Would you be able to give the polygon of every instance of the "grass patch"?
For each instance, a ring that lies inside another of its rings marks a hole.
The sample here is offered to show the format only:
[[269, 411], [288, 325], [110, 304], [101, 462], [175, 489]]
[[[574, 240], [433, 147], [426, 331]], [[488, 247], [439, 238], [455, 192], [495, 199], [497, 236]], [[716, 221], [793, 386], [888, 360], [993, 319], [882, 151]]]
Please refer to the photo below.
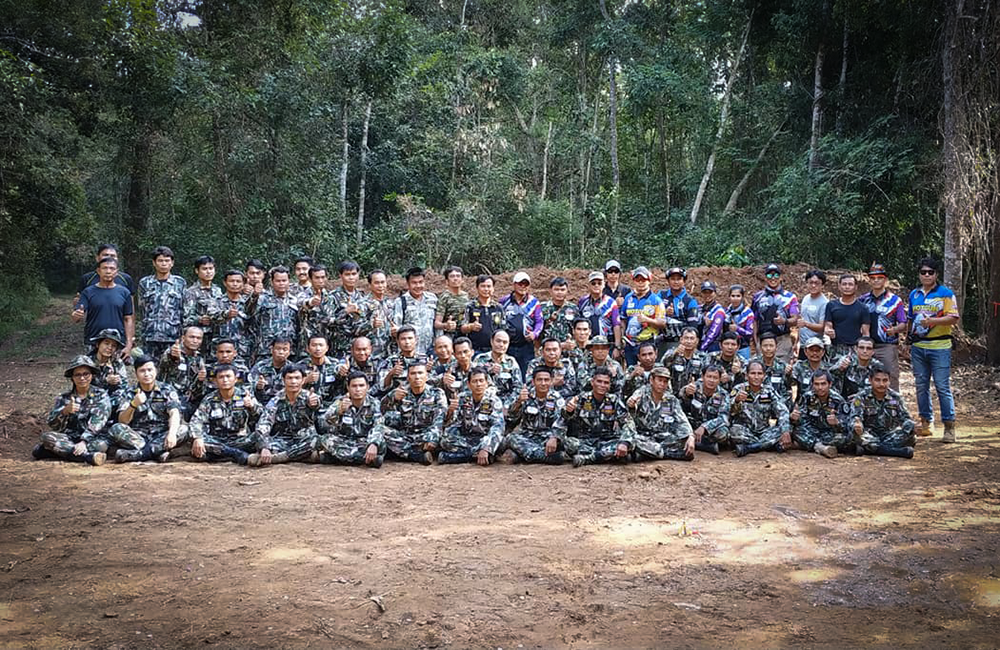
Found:
[[44, 326], [38, 326], [34, 324], [49, 301], [49, 293], [44, 287], [28, 284], [18, 286], [8, 282], [0, 282], [0, 314], [4, 315], [0, 321], [0, 355], [7, 356], [8, 348], [16, 348], [18, 353], [22, 353], [43, 337], [51, 336], [57, 328], [55, 322]]

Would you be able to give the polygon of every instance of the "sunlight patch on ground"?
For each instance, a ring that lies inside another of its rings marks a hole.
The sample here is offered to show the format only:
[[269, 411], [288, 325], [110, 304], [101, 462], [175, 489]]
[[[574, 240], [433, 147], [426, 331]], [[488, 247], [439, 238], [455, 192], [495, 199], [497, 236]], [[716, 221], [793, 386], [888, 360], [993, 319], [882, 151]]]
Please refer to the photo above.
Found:
[[839, 569], [829, 568], [823, 568], [821, 569], [809, 569], [795, 570], [791, 571], [787, 574], [789, 579], [793, 582], [801, 584], [806, 583], [819, 583], [835, 579], [842, 575], [844, 571]]
[[326, 564], [332, 561], [331, 556], [323, 555], [310, 548], [273, 548], [264, 553], [263, 560], [269, 562], [283, 562]]

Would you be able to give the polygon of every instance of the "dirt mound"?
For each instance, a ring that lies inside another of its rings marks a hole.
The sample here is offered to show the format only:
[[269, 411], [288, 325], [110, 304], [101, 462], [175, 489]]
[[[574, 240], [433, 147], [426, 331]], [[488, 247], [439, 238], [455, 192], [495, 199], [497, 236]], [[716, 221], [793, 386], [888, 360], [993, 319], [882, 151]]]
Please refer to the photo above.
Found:
[[0, 419], [0, 457], [7, 456], [23, 456], [37, 443], [44, 426], [44, 421], [40, 417], [16, 409], [9, 415]]

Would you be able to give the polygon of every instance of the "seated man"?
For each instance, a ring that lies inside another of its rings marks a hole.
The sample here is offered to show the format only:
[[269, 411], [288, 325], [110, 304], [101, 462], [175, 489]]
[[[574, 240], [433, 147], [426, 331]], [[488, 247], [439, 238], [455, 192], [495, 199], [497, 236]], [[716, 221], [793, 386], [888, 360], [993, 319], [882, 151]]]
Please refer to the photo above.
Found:
[[708, 357], [708, 363], [720, 367], [722, 371], [720, 386], [723, 391], [730, 392], [736, 385], [746, 381], [744, 370], [745, 361], [739, 355], [739, 339], [736, 332], [726, 332], [721, 335], [720, 344], [720, 349], [716, 352], [711, 353]]
[[632, 449], [635, 435], [635, 426], [623, 401], [610, 393], [612, 379], [607, 368], [597, 368], [591, 380], [591, 390], [579, 394], [567, 401], [564, 411], [569, 431], [565, 441], [566, 450], [573, 458], [574, 467], [615, 459], [627, 460]]
[[367, 392], [374, 398], [378, 397], [377, 389], [378, 369], [376, 365], [371, 359], [373, 349], [371, 339], [362, 336], [356, 338], [351, 342], [349, 355], [344, 359], [337, 362], [336, 371], [338, 379], [333, 394], [340, 397], [348, 394], [348, 379], [354, 372], [361, 372], [367, 379]]
[[[470, 370], [468, 377], [468, 388], [460, 393], [452, 423], [445, 428], [441, 441], [438, 463], [456, 463], [475, 462], [481, 466], [489, 465], [494, 459], [496, 453], [504, 437], [505, 425], [503, 404], [493, 391], [489, 390], [489, 383], [486, 370], [481, 367], [475, 367]], [[470, 343], [468, 349], [470, 356], [472, 351]]]
[[211, 461], [229, 460], [246, 466], [249, 454], [256, 450], [256, 440], [249, 425], [253, 413], [257, 411], [259, 406], [253, 396], [250, 388], [245, 384], [238, 385], [235, 368], [228, 365], [220, 365], [215, 368], [215, 390], [205, 397], [192, 417], [189, 426], [192, 441], [191, 454], [195, 459]]
[[[508, 410], [521, 391], [523, 384], [520, 368], [515, 358], [506, 354], [510, 338], [508, 333], [501, 329], [495, 331], [491, 338], [491, 351], [477, 354], [473, 359], [473, 365], [485, 367], [500, 399]], [[511, 423], [508, 419], [507, 424], [509, 429]]]
[[327, 355], [328, 349], [328, 343], [326, 337], [320, 334], [313, 334], [308, 337], [307, 346], [308, 357], [304, 360], [305, 372], [303, 386], [318, 394], [323, 405], [327, 406], [334, 401], [336, 389], [339, 382], [337, 371], [337, 363]]
[[682, 388], [698, 379], [702, 375], [702, 370], [708, 363], [707, 356], [697, 350], [699, 339], [697, 331], [694, 327], [683, 327], [677, 346], [667, 350], [660, 359], [659, 365], [667, 368], [671, 376], [671, 386], [674, 393], [679, 396]]
[[118, 422], [110, 428], [110, 438], [118, 448], [115, 457], [117, 463], [142, 461], [153, 459], [163, 463], [170, 459], [170, 450], [188, 441], [188, 426], [183, 423], [180, 399], [175, 389], [170, 384], [157, 382], [157, 368], [155, 359], [145, 355], [138, 358], [134, 365], [138, 384], [130, 389], [120, 407], [118, 415]]
[[320, 462], [354, 465], [365, 465], [377, 468], [381, 467], [386, 452], [384, 420], [378, 400], [369, 394], [369, 377], [363, 372], [354, 369], [347, 378], [347, 394], [331, 405], [317, 422], [321, 435], [319, 439]]
[[810, 389], [813, 375], [818, 370], [829, 370], [834, 378], [834, 386], [838, 383], [840, 378], [850, 361], [850, 356], [845, 356], [829, 362], [826, 355], [827, 347], [823, 337], [813, 337], [807, 341], [804, 353], [805, 359], [797, 361], [793, 366], [791, 374], [791, 381], [795, 400]]
[[[739, 458], [751, 453], [769, 450], [781, 452], [791, 443], [791, 429], [789, 421], [789, 413], [781, 397], [770, 387], [763, 384], [764, 376], [763, 364], [752, 361], [747, 366], [747, 382], [735, 387], [732, 396], [730, 437], [734, 446], [734, 454]], [[771, 420], [775, 420], [776, 424], [771, 425]]]
[[522, 387], [517, 397], [508, 409], [508, 423], [513, 423], [514, 429], [507, 439], [508, 451], [504, 454], [508, 460], [519, 460], [531, 463], [561, 464], [566, 458], [562, 450], [567, 429], [563, 416], [565, 400], [556, 393], [551, 391], [552, 377], [552, 369], [543, 365], [535, 368], [532, 377], [532, 388]]
[[579, 315], [573, 322], [572, 334], [572, 338], [569, 342], [562, 345], [564, 351], [563, 357], [568, 360], [574, 369], [586, 361], [589, 356], [587, 348], [587, 344], [591, 338], [591, 329], [590, 320]]
[[793, 439], [799, 448], [808, 451], [812, 451], [827, 458], [834, 458], [839, 450], [846, 451], [849, 442], [853, 451], [853, 443], [843, 418], [850, 418], [850, 406], [838, 392], [832, 389], [833, 377], [828, 370], [817, 370], [813, 375], [811, 389], [800, 396], [790, 415], [790, 421], [793, 426]]
[[533, 377], [534, 369], [543, 365], [550, 368], [553, 373], [553, 390], [558, 393], [565, 399], [575, 396], [579, 392], [575, 374], [575, 369], [570, 361], [562, 357], [562, 349], [559, 341], [550, 338], [542, 341], [542, 356], [534, 358], [529, 362], [525, 373], [525, 377]]
[[230, 366], [233, 370], [238, 384], [246, 384], [249, 374], [249, 369], [247, 365], [238, 355], [238, 343], [232, 339], [223, 337], [224, 338], [216, 338], [213, 342], [215, 353], [215, 358], [207, 367], [204, 393], [208, 393], [215, 388], [215, 368], [224, 365]]
[[595, 336], [588, 342], [587, 347], [589, 353], [582, 363], [575, 367], [577, 386], [585, 387], [590, 385], [590, 379], [594, 371], [598, 368], [603, 367], [608, 369], [612, 378], [611, 394], [625, 399], [628, 395], [622, 395], [625, 378], [624, 370], [618, 361], [610, 358], [611, 346], [607, 338], [603, 336]]
[[170, 347], [159, 360], [158, 376], [163, 383], [171, 385], [176, 391], [180, 400], [182, 415], [186, 418], [193, 414], [203, 396], [207, 371], [204, 359], [201, 355], [203, 332], [199, 326], [189, 326], [184, 328], [181, 339]]
[[629, 368], [625, 375], [625, 380], [623, 390], [623, 395], [630, 396], [644, 386], [648, 385], [651, 372], [656, 364], [656, 349], [655, 344], [651, 341], [645, 341], [638, 345], [636, 365]]
[[433, 341], [433, 349], [434, 353], [433, 364], [430, 370], [430, 376], [432, 377], [453, 361], [453, 341], [451, 337], [446, 335], [439, 335]]
[[693, 460], [695, 448], [695, 438], [690, 424], [684, 413], [679, 399], [667, 390], [669, 383], [669, 371], [662, 367], [657, 367], [652, 370], [649, 385], [641, 388], [628, 398], [627, 404], [631, 413], [636, 432], [634, 445], [637, 460], [660, 460], [664, 459]]
[[409, 368], [413, 365], [422, 365], [430, 369], [428, 357], [416, 354], [417, 338], [417, 331], [413, 325], [404, 325], [399, 327], [396, 336], [398, 351], [386, 357], [379, 366], [378, 382], [379, 386], [378, 394], [384, 397], [391, 394], [398, 388], [406, 389], [406, 382]]
[[81, 355], [74, 358], [64, 372], [64, 376], [71, 379], [73, 388], [57, 398], [48, 416], [48, 424], [52, 429], [42, 434], [41, 443], [34, 448], [32, 454], [35, 459], [54, 458], [77, 462], [84, 462], [97, 466], [104, 464], [108, 444], [104, 431], [111, 412], [111, 403], [106, 391], [93, 385], [92, 380], [98, 368], [89, 357]]
[[116, 413], [127, 388], [127, 368], [119, 353], [126, 343], [117, 330], [109, 328], [100, 331], [96, 337], [91, 340], [93, 347], [90, 356], [97, 368], [92, 381], [93, 386], [105, 390], [111, 402], [111, 414]]
[[292, 340], [287, 338], [283, 338], [279, 336], [272, 341], [270, 347], [270, 356], [257, 361], [249, 374], [247, 384], [253, 388], [257, 401], [265, 405], [284, 388], [281, 373], [285, 366], [290, 362]]
[[387, 430], [385, 435], [388, 452], [395, 458], [430, 465], [442, 434], [445, 416], [448, 406], [444, 392], [440, 389], [427, 385], [428, 372], [426, 363], [415, 363], [409, 366], [406, 377], [407, 388], [398, 387], [383, 398], [382, 404]]
[[854, 435], [866, 454], [913, 458], [915, 443], [915, 423], [910, 416], [903, 399], [899, 393], [889, 388], [890, 376], [885, 367], [875, 371], [871, 379], [871, 386], [860, 391], [851, 401]]
[[703, 370], [701, 379], [683, 388], [681, 396], [682, 407], [693, 429], [696, 450], [709, 452], [715, 455], [719, 454], [719, 446], [728, 443], [730, 438], [730, 416], [731, 404], [729, 394], [720, 388], [722, 370], [718, 366], [710, 365]]
[[885, 367], [880, 360], [874, 358], [875, 349], [873, 339], [868, 336], [862, 336], [858, 338], [853, 352], [848, 356], [849, 360], [847, 366], [840, 375], [838, 390], [845, 398], [849, 398], [870, 385], [871, 376], [878, 370]]
[[457, 399], [462, 392], [467, 389], [467, 381], [473, 368], [473, 350], [471, 340], [466, 337], [460, 337], [454, 341], [452, 358], [448, 363], [435, 365], [432, 377], [428, 380], [428, 384], [443, 389], [449, 401]]
[[258, 452], [250, 455], [247, 462], [249, 466], [256, 467], [289, 462], [315, 462], [320, 459], [317, 451], [318, 437], [315, 424], [321, 402], [318, 394], [311, 390], [307, 393], [303, 388], [306, 376], [301, 364], [287, 364], [282, 371], [284, 390], [276, 396], [265, 406], [255, 431]]

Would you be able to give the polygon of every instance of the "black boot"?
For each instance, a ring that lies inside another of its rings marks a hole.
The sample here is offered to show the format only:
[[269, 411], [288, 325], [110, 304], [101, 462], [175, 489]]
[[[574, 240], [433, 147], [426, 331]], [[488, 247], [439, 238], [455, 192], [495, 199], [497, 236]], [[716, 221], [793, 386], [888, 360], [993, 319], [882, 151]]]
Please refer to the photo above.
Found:
[[738, 444], [734, 445], [734, 453], [736, 457], [742, 457], [752, 453], [764, 451], [763, 446], [759, 443], [750, 443], [746, 444]]
[[433, 456], [432, 452], [426, 451], [415, 451], [410, 454], [409, 460], [416, 462], [418, 462], [423, 465], [431, 465], [433, 462]]
[[34, 447], [32, 451], [32, 455], [35, 460], [41, 460], [58, 458], [58, 456], [46, 448], [41, 444], [39, 444]]
[[714, 455], [719, 455], [719, 448], [718, 443], [707, 443], [703, 441], [703, 442], [696, 444], [695, 449], [699, 451], [710, 453]]
[[438, 455], [438, 464], [456, 464], [467, 463], [471, 461], [472, 457], [470, 454], [462, 452], [449, 452], [441, 451]]
[[551, 454], [546, 454], [545, 458], [543, 462], [550, 465], [559, 465], [566, 461], [567, 458], [564, 452], [558, 451]]
[[384, 459], [384, 455], [378, 454], [375, 459], [370, 465], [370, 467], [378, 469], [382, 466]]
[[914, 450], [912, 447], [898, 447], [878, 446], [876, 449], [875, 454], [885, 456], [898, 457], [910, 459], [913, 458]]
[[240, 465], [246, 465], [249, 454], [237, 448], [226, 445], [223, 445], [220, 450], [223, 457], [227, 458]]

